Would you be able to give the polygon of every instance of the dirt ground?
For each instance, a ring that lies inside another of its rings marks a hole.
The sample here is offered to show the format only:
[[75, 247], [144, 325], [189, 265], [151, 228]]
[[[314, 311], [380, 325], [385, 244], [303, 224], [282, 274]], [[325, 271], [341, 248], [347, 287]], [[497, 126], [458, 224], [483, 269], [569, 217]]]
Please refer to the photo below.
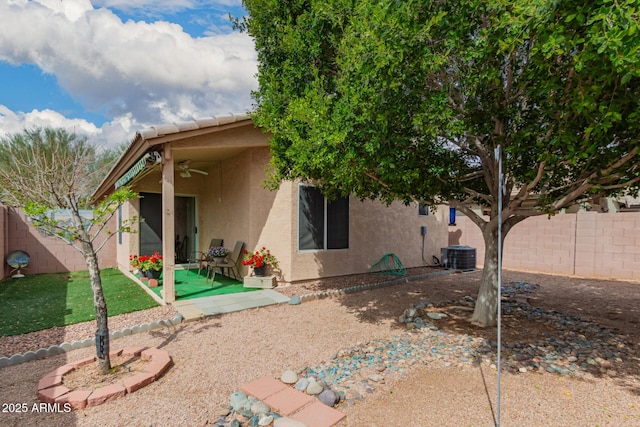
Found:
[[[285, 369], [299, 370], [330, 359], [332, 354], [361, 342], [407, 334], [407, 328], [397, 320], [405, 309], [424, 300], [434, 303], [437, 309], [448, 311], [466, 297], [476, 297], [481, 271], [437, 276], [386, 287], [305, 302], [299, 306], [281, 305], [225, 315], [182, 325], [174, 330], [154, 331], [112, 341], [112, 348], [130, 345], [157, 346], [169, 351], [175, 365], [158, 381], [120, 400], [69, 414], [0, 413], [0, 425], [137, 426], [202, 426], [215, 424], [221, 410], [228, 405], [228, 397], [243, 384], [264, 375], [277, 375]], [[502, 377], [502, 426], [640, 426], [640, 283], [590, 279], [504, 271], [503, 283], [515, 282], [540, 285], [526, 297], [531, 305], [550, 312], [559, 312], [599, 324], [622, 336], [628, 357], [614, 368], [603, 365], [579, 378], [547, 372], [505, 373]], [[496, 424], [496, 368], [488, 365], [430, 363], [410, 368], [401, 376], [376, 385], [374, 392], [353, 404], [342, 403], [338, 408], [348, 416], [342, 425], [357, 427], [408, 426], [487, 426]], [[58, 365], [90, 355], [92, 349], [82, 349], [60, 356], [0, 369], [0, 403], [36, 403], [35, 390], [39, 379]], [[554, 326], [515, 316], [505, 316], [502, 333], [506, 344], [512, 341], [532, 341], [542, 337], [554, 337]], [[277, 290], [289, 295], [343, 288], [383, 279], [361, 274], [337, 279], [294, 284]], [[462, 318], [432, 322], [447, 333], [495, 339], [496, 328], [474, 328]], [[413, 275], [425, 273], [428, 269], [409, 271]]]

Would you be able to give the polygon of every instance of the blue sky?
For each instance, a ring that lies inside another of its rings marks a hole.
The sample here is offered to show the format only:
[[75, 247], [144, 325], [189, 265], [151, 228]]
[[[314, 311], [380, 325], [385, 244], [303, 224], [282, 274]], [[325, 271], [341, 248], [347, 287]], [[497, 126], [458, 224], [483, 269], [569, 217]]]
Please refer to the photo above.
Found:
[[257, 61], [252, 41], [247, 35], [232, 31], [227, 15], [240, 16], [246, 13], [238, 0], [0, 0], [0, 137], [38, 126], [62, 127], [87, 136], [96, 143], [111, 146], [130, 141], [138, 130], [151, 125], [230, 113], [242, 113], [251, 109], [250, 91], [257, 88]]

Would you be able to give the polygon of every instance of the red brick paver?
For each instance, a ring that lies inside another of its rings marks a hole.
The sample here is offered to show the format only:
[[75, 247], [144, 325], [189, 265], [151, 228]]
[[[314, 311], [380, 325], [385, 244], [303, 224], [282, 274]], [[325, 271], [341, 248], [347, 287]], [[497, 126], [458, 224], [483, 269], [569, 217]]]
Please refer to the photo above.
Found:
[[270, 396], [263, 401], [265, 403], [273, 408], [277, 412], [283, 415], [288, 416], [294, 413], [310, 403], [314, 401], [314, 397], [303, 393], [293, 388], [288, 387]]
[[[45, 376], [63, 376], [72, 371], [76, 368], [75, 367], [68, 364], [57, 368]], [[42, 388], [44, 387], [40, 387], [38, 388]]]
[[115, 358], [121, 355], [128, 356], [139, 356], [144, 360], [150, 360], [143, 373], [136, 374], [123, 380], [123, 385], [115, 384], [98, 389], [94, 391], [78, 390], [70, 391], [64, 384], [64, 375], [80, 367], [96, 361], [96, 357], [86, 358], [75, 362], [71, 362], [56, 369], [45, 376], [39, 381], [37, 395], [39, 400], [46, 403], [69, 403], [72, 409], [81, 409], [87, 406], [94, 406], [122, 397], [147, 385], [159, 378], [171, 364], [171, 359], [167, 351], [154, 348], [148, 349], [144, 347], [127, 347], [127, 348], [110, 352], [110, 356]]
[[66, 387], [61, 385], [52, 387], [42, 390], [38, 390], [37, 395], [38, 399], [43, 402], [48, 403], [54, 403], [55, 399], [71, 391]]
[[142, 351], [146, 350], [147, 348], [148, 347], [141, 346], [139, 347], [125, 347], [122, 352], [123, 357], [124, 356], [140, 356]]
[[272, 395], [289, 387], [288, 386], [275, 378], [269, 376], [265, 376], [240, 387], [240, 390], [245, 393], [253, 396], [260, 400], [263, 400]]
[[55, 399], [55, 403], [62, 403], [60, 404], [68, 403], [72, 409], [84, 409], [87, 405], [87, 398], [91, 395], [92, 391], [82, 390], [76, 390], [65, 394]]
[[304, 408], [298, 412], [290, 416], [290, 418], [303, 422], [308, 427], [329, 427], [335, 425], [346, 417], [345, 414], [318, 401]]
[[40, 380], [38, 384], [38, 390], [41, 390], [56, 386], [58, 386], [62, 384], [62, 375], [51, 375], [49, 374]]
[[131, 393], [155, 381], [155, 376], [151, 373], [141, 373], [125, 379], [123, 384], [127, 392], [127, 393]]
[[77, 368], [94, 362], [98, 359], [94, 355], [93, 357], [88, 357], [74, 362], [66, 363], [68, 364], [64, 366], [61, 368], [68, 367]]
[[274, 411], [296, 422], [302, 423], [307, 427], [333, 427], [347, 417], [341, 412], [322, 403], [314, 397], [289, 386], [274, 378], [269, 376], [264, 376], [239, 388], [240, 390], [248, 395], [252, 395], [266, 404], [272, 407]]
[[96, 406], [109, 401], [122, 397], [126, 394], [126, 389], [121, 385], [117, 384], [113, 384], [98, 389], [92, 392], [90, 396], [87, 398], [87, 402], [88, 406]]

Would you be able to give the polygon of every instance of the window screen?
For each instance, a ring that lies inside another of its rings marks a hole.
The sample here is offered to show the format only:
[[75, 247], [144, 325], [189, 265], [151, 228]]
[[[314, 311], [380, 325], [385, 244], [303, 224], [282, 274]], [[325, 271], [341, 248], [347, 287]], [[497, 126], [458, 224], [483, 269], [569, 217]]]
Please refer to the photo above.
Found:
[[348, 198], [341, 198], [328, 202], [317, 188], [307, 185], [299, 185], [299, 250], [339, 249], [348, 248], [349, 234], [349, 205]]

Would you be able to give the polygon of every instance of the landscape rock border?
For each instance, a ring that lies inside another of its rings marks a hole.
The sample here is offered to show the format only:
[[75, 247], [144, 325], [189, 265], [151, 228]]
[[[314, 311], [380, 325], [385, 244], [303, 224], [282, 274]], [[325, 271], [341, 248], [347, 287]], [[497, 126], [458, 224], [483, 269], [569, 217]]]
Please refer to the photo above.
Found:
[[220, 412], [220, 418], [211, 427], [250, 427], [254, 426], [293, 427], [304, 427], [308, 425], [321, 426], [336, 425], [346, 418], [345, 414], [333, 408], [340, 400], [340, 395], [323, 382], [317, 382], [315, 377], [309, 376], [286, 369], [278, 379], [267, 375], [243, 386], [231, 395], [229, 401], [230, 405]]
[[[53, 345], [47, 348], [41, 348], [36, 351], [30, 351], [20, 354], [16, 354], [10, 357], [0, 357], [0, 368], [11, 366], [56, 355], [78, 349], [95, 345], [95, 337], [71, 342], [65, 342], [59, 345]], [[173, 318], [145, 323], [110, 333], [110, 339], [115, 339], [165, 327], [176, 326], [184, 321], [182, 314], [176, 314]]]
[[70, 409], [82, 409], [88, 406], [94, 406], [123, 397], [157, 380], [171, 365], [171, 359], [168, 352], [157, 348], [135, 347], [128, 347], [120, 350], [110, 352], [110, 357], [114, 358], [120, 356], [139, 357], [143, 360], [151, 361], [142, 372], [123, 379], [121, 384], [113, 384], [93, 390], [71, 390], [64, 386], [63, 376], [78, 368], [94, 362], [98, 359], [94, 356], [69, 363], [58, 368], [46, 375], [39, 381], [37, 395], [38, 399], [43, 403], [66, 405]]
[[289, 303], [293, 305], [297, 305], [302, 302], [318, 299], [342, 295], [368, 290], [389, 286], [417, 281], [427, 278], [436, 277], [461, 272], [461, 270], [448, 269], [430, 273], [412, 276], [408, 276], [392, 280], [381, 282], [358, 285], [342, 289], [309, 293], [299, 296], [295, 295], [291, 298], [296, 301]]

